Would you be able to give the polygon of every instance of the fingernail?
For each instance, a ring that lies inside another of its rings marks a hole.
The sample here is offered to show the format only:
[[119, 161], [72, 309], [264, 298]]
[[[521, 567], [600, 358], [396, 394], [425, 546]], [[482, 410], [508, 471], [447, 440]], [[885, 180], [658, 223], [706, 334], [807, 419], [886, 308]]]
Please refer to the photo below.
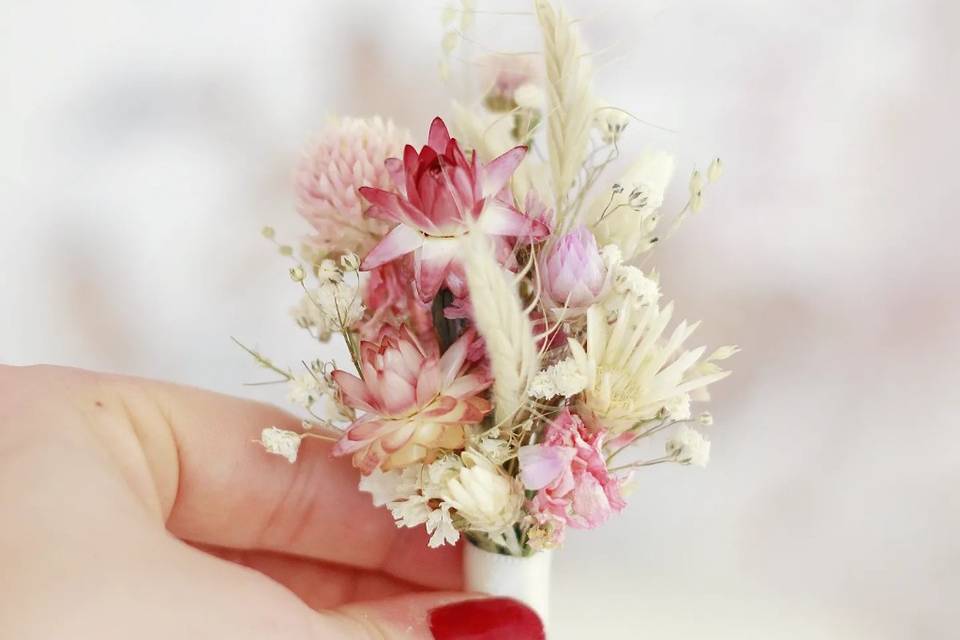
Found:
[[518, 601], [507, 598], [489, 598], [463, 601], [434, 609], [429, 612], [429, 624], [433, 637], [437, 640], [500, 640], [504, 639], [523, 640], [545, 640], [545, 633], [542, 622], [534, 611]]

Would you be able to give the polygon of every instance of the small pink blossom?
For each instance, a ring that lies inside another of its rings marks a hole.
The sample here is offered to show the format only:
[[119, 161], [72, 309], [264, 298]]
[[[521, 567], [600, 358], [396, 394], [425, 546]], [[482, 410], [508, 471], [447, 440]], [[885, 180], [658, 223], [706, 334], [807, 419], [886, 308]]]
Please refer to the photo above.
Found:
[[585, 309], [604, 293], [608, 285], [607, 269], [593, 234], [582, 225], [560, 238], [556, 242], [540, 260], [540, 274], [543, 293], [554, 309], [566, 309], [574, 312]]
[[409, 254], [414, 253], [414, 281], [421, 300], [429, 303], [445, 284], [457, 298], [466, 295], [466, 278], [457, 259], [459, 240], [474, 224], [482, 232], [502, 238], [522, 236], [544, 237], [546, 232], [541, 223], [528, 219], [499, 194], [505, 192], [510, 178], [526, 154], [526, 147], [518, 146], [480, 167], [474, 151], [467, 160], [456, 140], [451, 138], [443, 121], [437, 117], [431, 125], [427, 145], [418, 153], [410, 144], [404, 148], [403, 159], [389, 158], [385, 164], [397, 192], [371, 187], [360, 188], [361, 195], [372, 204], [369, 215], [396, 225], [364, 258], [361, 269], [367, 271]]
[[434, 330], [431, 305], [423, 302], [414, 293], [410, 284], [413, 278], [412, 258], [409, 256], [380, 266], [370, 271], [362, 289], [364, 305], [369, 314], [359, 326], [359, 332], [362, 339], [375, 339], [383, 324], [407, 324], [418, 339], [428, 342]]
[[576, 528], [593, 528], [603, 523], [612, 513], [621, 511], [626, 505], [620, 490], [621, 481], [607, 470], [602, 450], [605, 431], [590, 431], [579, 417], [565, 408], [547, 428], [542, 443], [521, 447], [519, 454], [521, 480], [526, 488], [538, 492], [528, 503], [528, 509], [541, 522], [564, 523]]
[[362, 341], [360, 345], [360, 365], [362, 379], [341, 370], [333, 370], [332, 377], [338, 386], [344, 404], [364, 412], [346, 431], [332, 451], [335, 456], [352, 454], [354, 465], [367, 475], [377, 468], [389, 470], [426, 460], [441, 449], [454, 450], [464, 448], [467, 425], [478, 424], [492, 407], [481, 394], [491, 383], [487, 372], [469, 359], [476, 336], [474, 330], [468, 330], [441, 355], [435, 336], [421, 343], [405, 326], [384, 325], [376, 340]]

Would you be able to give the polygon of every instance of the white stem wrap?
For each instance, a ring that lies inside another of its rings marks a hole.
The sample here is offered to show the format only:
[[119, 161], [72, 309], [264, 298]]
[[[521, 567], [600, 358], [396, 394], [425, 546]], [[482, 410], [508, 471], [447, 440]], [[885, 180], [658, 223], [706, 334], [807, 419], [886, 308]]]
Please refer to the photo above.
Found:
[[539, 552], [529, 557], [513, 557], [486, 551], [469, 542], [464, 549], [464, 572], [467, 591], [486, 593], [492, 595], [514, 598], [528, 605], [538, 613], [545, 626], [547, 625], [550, 584], [550, 571], [552, 555], [550, 551]]

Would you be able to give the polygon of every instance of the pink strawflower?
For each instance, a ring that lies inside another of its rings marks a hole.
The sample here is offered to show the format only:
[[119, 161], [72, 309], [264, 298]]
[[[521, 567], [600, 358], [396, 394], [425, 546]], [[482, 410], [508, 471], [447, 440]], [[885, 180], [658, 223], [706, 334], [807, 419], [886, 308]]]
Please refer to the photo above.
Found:
[[315, 228], [315, 234], [308, 239], [321, 255], [351, 252], [364, 256], [389, 230], [391, 226], [384, 221], [364, 216], [368, 204], [359, 197], [358, 188], [367, 185], [390, 190], [392, 183], [383, 162], [388, 158], [399, 155], [410, 134], [391, 123], [376, 117], [371, 119], [344, 118], [331, 121], [322, 131], [314, 144], [304, 156], [297, 169], [296, 190], [299, 213]]
[[384, 325], [376, 341], [362, 341], [360, 347], [362, 379], [341, 370], [335, 370], [332, 375], [339, 388], [344, 403], [365, 413], [350, 425], [332, 452], [337, 456], [352, 454], [354, 465], [367, 475], [378, 467], [386, 471], [429, 459], [440, 449], [454, 450], [463, 448], [465, 441], [465, 426], [479, 423], [491, 408], [490, 403], [480, 395], [491, 383], [485, 370], [468, 359], [476, 334], [469, 330], [440, 355], [436, 338], [421, 342], [404, 326]]
[[505, 190], [511, 176], [525, 155], [526, 147], [517, 146], [483, 166], [478, 164], [475, 152], [467, 159], [441, 119], [436, 117], [431, 126], [427, 143], [418, 154], [412, 146], [405, 146], [402, 160], [390, 157], [385, 165], [393, 181], [396, 193], [375, 187], [360, 188], [361, 195], [374, 205], [367, 215], [397, 224], [382, 241], [367, 254], [361, 266], [361, 270], [370, 270], [414, 251], [414, 275], [418, 293], [424, 302], [432, 300], [444, 284], [459, 298], [466, 294], [465, 277], [456, 259], [459, 245], [458, 238], [468, 232], [473, 223], [484, 233], [500, 237], [530, 236], [541, 238], [548, 232], [541, 223], [529, 219], [514, 209], [506, 199], [496, 197]]
[[595, 237], [585, 226], [581, 225], [557, 240], [540, 259], [539, 266], [542, 294], [551, 307], [555, 309], [566, 309], [572, 312], [579, 312], [584, 310], [604, 293], [608, 285], [607, 268], [597, 246]]
[[576, 528], [593, 528], [603, 523], [612, 513], [621, 511], [626, 504], [621, 494], [620, 479], [610, 474], [606, 466], [602, 449], [605, 431], [589, 431], [580, 418], [565, 408], [546, 429], [543, 441], [539, 444], [523, 446], [519, 449], [520, 472], [524, 487], [538, 492], [528, 503], [528, 510], [541, 522], [564, 523]]

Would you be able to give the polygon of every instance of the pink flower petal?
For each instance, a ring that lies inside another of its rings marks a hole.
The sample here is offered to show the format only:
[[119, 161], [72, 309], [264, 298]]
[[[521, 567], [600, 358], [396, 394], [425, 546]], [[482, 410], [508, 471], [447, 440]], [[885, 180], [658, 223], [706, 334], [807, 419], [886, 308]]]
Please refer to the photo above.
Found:
[[368, 271], [382, 265], [419, 248], [424, 242], [424, 237], [417, 231], [403, 224], [397, 226], [374, 247], [364, 259], [361, 265], [361, 270]]
[[576, 452], [573, 448], [538, 445], [526, 445], [519, 449], [518, 454], [522, 482], [527, 489], [534, 490], [540, 490], [552, 483], [568, 468]]
[[441, 117], [436, 117], [431, 124], [428, 136], [428, 146], [438, 153], [444, 153], [447, 145], [450, 140], [450, 136], [447, 128]]
[[482, 198], [497, 195], [507, 184], [526, 154], [528, 148], [524, 146], [516, 146], [485, 165], [482, 170], [481, 191]]
[[340, 370], [334, 370], [331, 375], [339, 388], [344, 402], [349, 406], [371, 412], [376, 412], [375, 401], [369, 392], [364, 382], [355, 376], [347, 372]]
[[548, 232], [547, 228], [539, 221], [528, 218], [510, 207], [496, 200], [488, 200], [485, 207], [478, 220], [479, 228], [490, 235], [513, 236], [529, 236], [535, 239], [543, 238]]
[[454, 257], [457, 245], [455, 240], [445, 238], [441, 239], [430, 238], [422, 243], [416, 257], [415, 276], [418, 293], [422, 302], [429, 302], [434, 298], [441, 287], [447, 274], [450, 264]]

